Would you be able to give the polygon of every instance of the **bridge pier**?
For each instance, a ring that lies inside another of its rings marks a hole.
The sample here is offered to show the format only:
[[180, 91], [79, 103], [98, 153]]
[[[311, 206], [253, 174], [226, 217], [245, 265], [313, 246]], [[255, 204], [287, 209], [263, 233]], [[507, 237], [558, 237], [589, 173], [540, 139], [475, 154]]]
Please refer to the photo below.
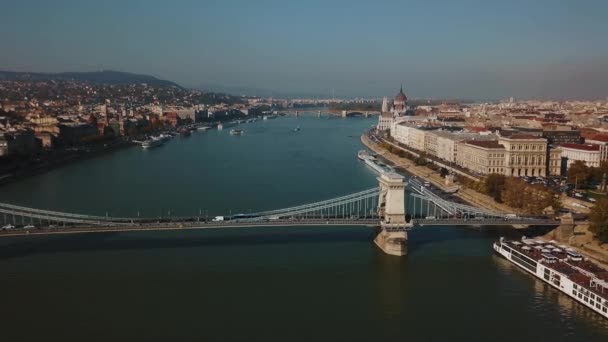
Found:
[[407, 184], [401, 175], [394, 173], [383, 173], [378, 179], [380, 185], [378, 207], [378, 214], [381, 219], [379, 230], [374, 240], [375, 244], [387, 254], [397, 256], [403, 256], [407, 254], [407, 245], [408, 237], [406, 229], [407, 225], [405, 214], [405, 188]]

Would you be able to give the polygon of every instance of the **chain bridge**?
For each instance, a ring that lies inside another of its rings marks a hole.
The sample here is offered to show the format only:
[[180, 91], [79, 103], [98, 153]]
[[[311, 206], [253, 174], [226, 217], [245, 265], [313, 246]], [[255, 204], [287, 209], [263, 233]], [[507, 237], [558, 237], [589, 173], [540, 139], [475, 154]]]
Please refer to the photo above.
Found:
[[238, 227], [328, 225], [361, 225], [375, 227], [379, 233], [374, 242], [388, 254], [403, 255], [407, 253], [407, 231], [416, 227], [431, 225], [560, 225], [558, 220], [533, 217], [520, 217], [513, 214], [492, 212], [467, 205], [450, 201], [430, 191], [416, 179], [411, 179], [408, 185], [403, 176], [394, 173], [385, 173], [378, 177], [379, 186], [352, 194], [312, 203], [274, 210], [226, 216], [220, 216], [210, 219], [200, 216], [166, 217], [120, 217], [88, 215], [32, 208], [4, 203], [0, 203], [0, 221], [3, 227], [0, 235], [7, 235], [128, 231], [170, 230]]

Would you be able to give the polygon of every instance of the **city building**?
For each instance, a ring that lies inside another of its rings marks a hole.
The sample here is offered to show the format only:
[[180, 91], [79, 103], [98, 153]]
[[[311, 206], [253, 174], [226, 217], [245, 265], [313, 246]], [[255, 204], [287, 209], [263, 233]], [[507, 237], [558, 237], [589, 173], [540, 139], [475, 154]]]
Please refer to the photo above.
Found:
[[377, 131], [385, 131], [390, 129], [395, 121], [396, 118], [401, 117], [406, 114], [407, 108], [407, 98], [403, 91], [403, 89], [401, 86], [399, 93], [395, 97], [392, 105], [390, 111], [387, 111], [388, 103], [386, 97], [383, 98], [382, 111], [379, 117], [377, 127]]
[[501, 135], [497, 141], [506, 149], [505, 158], [505, 162], [506, 168], [504, 173], [508, 176], [520, 177], [527, 176], [537, 176], [544, 177], [546, 173], [547, 143], [546, 139], [538, 136], [519, 134], [515, 134], [507, 137]]
[[393, 124], [394, 118], [392, 113], [388, 112], [384, 112], [379, 115], [379, 119], [377, 127], [378, 132], [379, 131], [385, 131], [390, 129], [392, 124]]
[[439, 158], [451, 162], [456, 162], [456, 158], [458, 151], [458, 142], [469, 140], [475, 140], [484, 141], [497, 140], [497, 136], [493, 134], [485, 133], [480, 134], [480, 133], [451, 132], [447, 131], [435, 131], [433, 132], [427, 132], [427, 134], [435, 135], [437, 140], [436, 155]]
[[548, 143], [555, 145], [560, 145], [566, 143], [580, 143], [582, 139], [581, 136], [581, 132], [578, 130], [574, 130], [567, 126], [565, 128], [547, 129], [542, 131], [542, 136], [547, 139]]
[[490, 141], [468, 140], [466, 141], [458, 142], [458, 150], [456, 162], [459, 166], [466, 168], [478, 174], [484, 175], [494, 173], [504, 174], [506, 169], [505, 160], [506, 151], [504, 146], [496, 141], [488, 140]]
[[548, 174], [551, 176], [560, 176], [565, 174], [565, 166], [562, 162], [562, 150], [558, 147], [549, 147], [549, 158], [547, 166]]
[[608, 134], [596, 134], [589, 139], [585, 139], [585, 143], [594, 144], [600, 146], [600, 162], [604, 161], [608, 161]]
[[587, 144], [563, 144], [559, 146], [562, 151], [561, 156], [565, 161], [568, 169], [574, 161], [583, 161], [587, 166], [592, 167], [599, 167], [601, 154], [600, 147], [599, 145]]
[[100, 135], [97, 127], [87, 123], [67, 122], [69, 123], [62, 123], [58, 125], [59, 129], [59, 133], [57, 139], [62, 145], [67, 146], [71, 146], [81, 144], [94, 139]]
[[399, 93], [395, 96], [393, 104], [391, 111], [395, 116], [400, 116], [405, 114], [407, 110], [407, 98], [403, 91], [403, 87], [401, 86]]
[[[40, 145], [39, 141], [34, 134], [32, 130], [26, 129], [28, 130], [21, 130], [4, 134], [6, 149], [5, 155], [30, 157], [38, 153], [40, 149]], [[0, 149], [2, 149], [1, 144]]]

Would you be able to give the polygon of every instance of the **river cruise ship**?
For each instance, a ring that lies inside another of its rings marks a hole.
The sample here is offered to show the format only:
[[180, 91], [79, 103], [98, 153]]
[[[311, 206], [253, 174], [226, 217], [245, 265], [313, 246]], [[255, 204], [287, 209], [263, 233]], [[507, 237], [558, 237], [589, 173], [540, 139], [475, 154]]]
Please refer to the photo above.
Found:
[[520, 268], [559, 290], [589, 309], [601, 315], [608, 319], [608, 272], [600, 267], [587, 260], [573, 249], [562, 245], [558, 245], [553, 241], [547, 241], [540, 239], [528, 239], [524, 238], [520, 241], [510, 241], [502, 238], [493, 245], [495, 251]]
[[365, 150], [358, 151], [358, 158], [363, 161], [374, 170], [380, 174], [388, 172], [393, 172], [396, 170], [390, 166], [385, 164], [379, 160], [372, 154]]

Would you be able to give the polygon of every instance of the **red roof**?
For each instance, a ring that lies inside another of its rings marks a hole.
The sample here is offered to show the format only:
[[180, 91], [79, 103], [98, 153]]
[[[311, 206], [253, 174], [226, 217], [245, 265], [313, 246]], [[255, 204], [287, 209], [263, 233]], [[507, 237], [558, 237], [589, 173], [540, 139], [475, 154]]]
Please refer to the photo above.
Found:
[[599, 151], [600, 149], [600, 145], [586, 144], [565, 143], [560, 145], [561, 147], [566, 148], [582, 150], [589, 151]]
[[608, 142], [608, 134], [597, 134], [590, 137], [586, 138], [586, 140], [590, 140], [604, 142]]

